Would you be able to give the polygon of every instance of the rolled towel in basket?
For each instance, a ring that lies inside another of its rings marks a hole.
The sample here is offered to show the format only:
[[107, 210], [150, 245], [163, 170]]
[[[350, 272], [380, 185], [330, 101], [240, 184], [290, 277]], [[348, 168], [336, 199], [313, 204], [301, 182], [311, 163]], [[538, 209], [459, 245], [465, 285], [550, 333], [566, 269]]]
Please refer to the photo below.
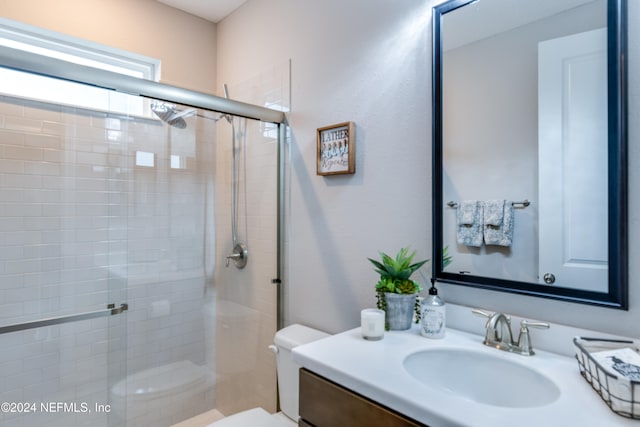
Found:
[[513, 238], [514, 215], [512, 202], [505, 200], [490, 200], [483, 203], [484, 219], [483, 233], [484, 235], [484, 241], [485, 245], [511, 246]]
[[591, 355], [601, 368], [614, 377], [608, 377], [598, 370], [594, 370], [597, 374], [597, 380], [605, 394], [603, 396], [610, 404], [611, 408], [615, 411], [630, 414], [640, 414], [640, 403], [636, 402], [635, 389], [640, 389], [640, 355], [635, 351], [630, 348], [622, 348], [613, 350], [594, 352]]
[[464, 200], [459, 203], [457, 211], [457, 240], [460, 245], [479, 247], [482, 246], [483, 232], [482, 233], [483, 209], [482, 203], [477, 200]]

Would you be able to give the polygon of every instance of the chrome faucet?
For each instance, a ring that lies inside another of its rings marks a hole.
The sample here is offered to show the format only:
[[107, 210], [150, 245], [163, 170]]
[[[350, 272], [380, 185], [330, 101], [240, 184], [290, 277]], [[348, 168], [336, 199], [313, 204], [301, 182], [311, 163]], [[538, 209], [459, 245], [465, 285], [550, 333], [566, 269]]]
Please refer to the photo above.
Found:
[[511, 327], [511, 318], [502, 313], [489, 313], [479, 310], [473, 309], [473, 313], [487, 318], [485, 337], [483, 344], [502, 350], [528, 356], [534, 355], [535, 353], [531, 344], [531, 340], [528, 327], [549, 329], [550, 325], [548, 323], [534, 322], [522, 319], [518, 340], [514, 343]]
[[486, 328], [486, 332], [484, 344], [501, 349], [506, 349], [513, 345], [513, 338], [511, 328], [511, 318], [501, 313], [495, 313], [488, 318]]

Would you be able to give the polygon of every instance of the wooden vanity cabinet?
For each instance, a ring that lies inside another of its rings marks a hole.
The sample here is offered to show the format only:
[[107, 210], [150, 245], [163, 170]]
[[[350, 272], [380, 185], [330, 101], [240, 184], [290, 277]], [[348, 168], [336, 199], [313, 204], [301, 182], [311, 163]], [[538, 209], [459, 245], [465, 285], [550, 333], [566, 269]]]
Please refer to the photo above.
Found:
[[299, 403], [299, 427], [335, 427], [339, 426], [360, 427], [428, 427], [394, 411], [303, 368], [300, 372]]

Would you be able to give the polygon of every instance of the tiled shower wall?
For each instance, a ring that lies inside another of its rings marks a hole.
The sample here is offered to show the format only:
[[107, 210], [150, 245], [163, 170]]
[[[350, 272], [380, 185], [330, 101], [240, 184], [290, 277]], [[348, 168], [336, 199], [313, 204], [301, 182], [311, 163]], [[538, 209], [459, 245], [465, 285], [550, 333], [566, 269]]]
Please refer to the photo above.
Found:
[[[176, 402], [159, 408], [130, 404], [125, 413], [109, 390], [128, 374], [185, 360], [207, 369], [212, 382], [214, 364], [212, 267], [207, 260], [213, 255], [206, 245], [213, 241], [213, 190], [215, 125], [212, 120], [191, 116], [185, 130], [170, 128], [153, 119], [137, 119], [0, 97], [0, 321], [2, 325], [105, 308], [107, 303], [129, 303], [129, 311], [123, 315], [0, 335], [0, 400], [10, 402], [60, 402], [73, 405], [55, 413], [43, 413], [39, 405], [34, 414], [0, 413], [0, 426], [92, 426], [125, 425], [167, 425], [214, 407], [213, 386], [188, 402]], [[107, 413], [83, 412], [81, 403], [112, 405]], [[153, 166], [136, 165], [136, 152], [152, 153]]]

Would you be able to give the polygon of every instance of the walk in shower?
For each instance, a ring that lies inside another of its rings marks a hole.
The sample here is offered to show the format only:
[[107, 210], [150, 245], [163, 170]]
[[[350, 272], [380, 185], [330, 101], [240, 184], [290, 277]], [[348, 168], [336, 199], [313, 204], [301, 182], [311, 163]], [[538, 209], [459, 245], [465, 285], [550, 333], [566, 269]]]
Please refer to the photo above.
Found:
[[[0, 47], [0, 64], [80, 81], [107, 88], [112, 78], [123, 90], [147, 96], [127, 95], [99, 88], [114, 104], [125, 105], [128, 112], [90, 109], [66, 104], [63, 96], [58, 104], [0, 94], [0, 403], [0, 426], [169, 426], [214, 409], [226, 415], [258, 405], [271, 412], [276, 409], [275, 361], [267, 347], [278, 326], [279, 231], [283, 133], [280, 113], [157, 84], [125, 78], [20, 54]], [[250, 245], [250, 260], [243, 269], [225, 265], [234, 248], [234, 237]], [[232, 148], [233, 132], [242, 127], [242, 143]], [[163, 117], [151, 106], [160, 104], [173, 108]], [[232, 159], [235, 155], [239, 170], [232, 173]], [[232, 201], [237, 215], [232, 218]]]

